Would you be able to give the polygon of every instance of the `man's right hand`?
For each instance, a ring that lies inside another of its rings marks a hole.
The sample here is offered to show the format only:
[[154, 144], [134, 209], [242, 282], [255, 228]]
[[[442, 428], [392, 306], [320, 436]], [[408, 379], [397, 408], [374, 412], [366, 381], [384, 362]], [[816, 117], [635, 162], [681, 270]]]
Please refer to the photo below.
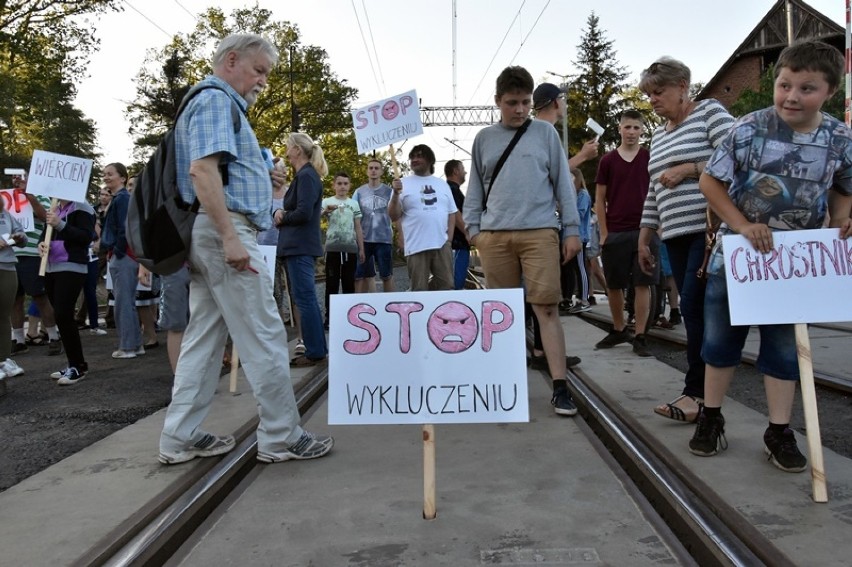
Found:
[[402, 184], [401, 179], [397, 178], [395, 178], [392, 182], [392, 187], [395, 193], [398, 194], [401, 192], [402, 188]]
[[244, 271], [250, 264], [250, 256], [240, 240], [236, 237], [223, 239], [223, 249], [226, 263], [238, 271]]

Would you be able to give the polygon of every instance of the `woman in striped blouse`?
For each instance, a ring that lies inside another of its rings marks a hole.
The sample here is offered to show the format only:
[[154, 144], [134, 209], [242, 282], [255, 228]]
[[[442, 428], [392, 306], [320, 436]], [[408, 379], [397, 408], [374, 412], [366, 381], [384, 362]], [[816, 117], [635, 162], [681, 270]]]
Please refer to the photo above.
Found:
[[686, 331], [688, 368], [682, 393], [676, 399], [656, 407], [654, 411], [662, 416], [691, 423], [697, 419], [704, 393], [704, 363], [702, 359], [704, 284], [698, 273], [703, 261], [707, 203], [699, 190], [698, 180], [715, 147], [719, 145], [735, 120], [716, 99], [697, 101], [690, 98], [690, 69], [679, 60], [663, 56], [641, 73], [639, 87], [649, 98], [654, 111], [667, 121], [654, 131], [651, 144], [649, 165], [650, 185], [642, 216], [639, 247], [639, 258], [643, 268], [651, 266], [655, 259], [651, 257], [649, 246], [653, 233], [659, 231], [668, 251], [671, 266], [681, 300], [680, 307]]

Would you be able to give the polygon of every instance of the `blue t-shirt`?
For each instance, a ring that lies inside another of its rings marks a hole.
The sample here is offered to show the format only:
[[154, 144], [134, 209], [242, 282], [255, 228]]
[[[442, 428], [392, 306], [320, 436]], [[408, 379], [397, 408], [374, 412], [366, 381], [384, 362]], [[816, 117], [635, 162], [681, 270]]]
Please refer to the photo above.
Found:
[[[728, 194], [740, 212], [751, 222], [766, 224], [773, 230], [799, 230], [820, 228], [825, 220], [829, 190], [835, 190], [846, 196], [852, 195], [852, 131], [837, 119], [825, 114], [819, 127], [812, 132], [802, 133], [793, 131], [777, 114], [773, 106], [747, 115], [739, 119], [706, 164], [705, 173], [729, 185]], [[717, 247], [709, 268], [715, 273], [721, 266], [721, 254]], [[720, 234], [729, 234], [733, 231], [723, 223]]]

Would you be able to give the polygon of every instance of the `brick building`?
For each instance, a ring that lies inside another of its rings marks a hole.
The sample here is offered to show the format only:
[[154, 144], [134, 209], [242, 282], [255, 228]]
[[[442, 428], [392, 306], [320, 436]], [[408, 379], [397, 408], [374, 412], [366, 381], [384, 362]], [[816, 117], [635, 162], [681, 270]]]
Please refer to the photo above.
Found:
[[[735, 101], [746, 87], [757, 91], [760, 77], [770, 65], [774, 63], [781, 51], [788, 43], [788, 21], [785, 0], [778, 0], [765, 16], [698, 94], [697, 99], [715, 98], [728, 108]], [[845, 51], [845, 29], [801, 0], [790, 0], [791, 14], [790, 18], [794, 41], [801, 39], [818, 39], [837, 47], [841, 52]]]

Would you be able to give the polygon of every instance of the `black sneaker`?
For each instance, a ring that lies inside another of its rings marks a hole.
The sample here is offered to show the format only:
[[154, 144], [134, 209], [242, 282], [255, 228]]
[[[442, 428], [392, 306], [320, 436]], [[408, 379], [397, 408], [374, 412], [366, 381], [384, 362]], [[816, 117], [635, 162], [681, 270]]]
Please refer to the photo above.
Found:
[[28, 347], [25, 343], [21, 343], [14, 340], [11, 349], [11, 355], [22, 354], [28, 352]]
[[682, 323], [682, 317], [680, 311], [675, 309], [671, 309], [669, 317], [669, 323], [672, 325], [677, 325]]
[[649, 351], [647, 349], [646, 338], [644, 334], [637, 334], [633, 340], [633, 352], [640, 357], [651, 357], [654, 355]]
[[713, 417], [707, 417], [703, 412], [699, 415], [695, 432], [689, 443], [689, 450], [692, 454], [700, 456], [713, 456], [726, 449], [728, 445], [724, 433], [724, 427], [725, 421], [723, 416]]
[[63, 351], [61, 340], [49, 340], [48, 345], [48, 355], [53, 356], [60, 355]]
[[600, 341], [595, 345], [595, 349], [607, 349], [623, 343], [628, 343], [631, 339], [631, 335], [626, 328], [620, 331], [611, 330], [605, 338]]
[[563, 388], [554, 391], [551, 403], [553, 405], [555, 413], [559, 415], [572, 416], [577, 415], [577, 408], [570, 394], [567, 389]]
[[76, 383], [85, 378], [86, 374], [85, 370], [79, 370], [74, 367], [69, 367], [63, 371], [57, 382], [58, 385], [71, 385]]
[[796, 439], [793, 431], [788, 427], [781, 433], [777, 433], [768, 428], [764, 433], [765, 452], [768, 456], [768, 460], [779, 469], [788, 472], [801, 472], [805, 470], [807, 466], [807, 460], [798, 449]]
[[[532, 369], [547, 372], [549, 373], [549, 368], [546, 357], [545, 355], [538, 356], [532, 355], [527, 358], [527, 365]], [[574, 356], [566, 356], [566, 369], [579, 365], [581, 361], [580, 357]]]

